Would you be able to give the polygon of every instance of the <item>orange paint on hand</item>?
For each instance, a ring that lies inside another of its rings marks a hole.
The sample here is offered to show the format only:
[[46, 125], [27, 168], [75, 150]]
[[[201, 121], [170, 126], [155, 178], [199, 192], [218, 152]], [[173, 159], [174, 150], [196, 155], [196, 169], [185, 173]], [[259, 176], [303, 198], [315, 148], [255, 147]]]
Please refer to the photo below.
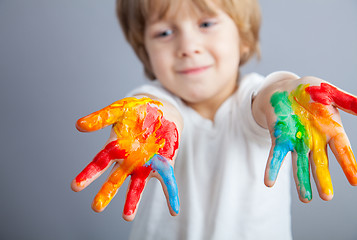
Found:
[[[304, 139], [304, 143], [309, 151], [305, 151], [305, 147], [293, 149], [297, 152], [297, 163], [299, 184], [300, 192], [303, 198], [309, 198], [311, 189], [309, 182], [308, 162], [308, 155], [310, 151], [312, 153], [313, 167], [314, 174], [317, 179], [317, 186], [319, 189], [320, 194], [324, 195], [324, 197], [333, 196], [333, 188], [328, 167], [328, 159], [326, 149], [327, 139], [332, 138], [338, 134], [343, 133], [343, 129], [341, 125], [332, 119], [331, 106], [317, 102], [311, 101], [310, 92], [306, 90], [309, 88], [309, 84], [301, 84], [294, 90], [288, 96], [292, 111], [290, 114], [294, 114], [297, 116], [296, 121], [303, 125], [304, 132], [297, 132], [295, 136], [296, 139]], [[340, 138], [338, 142], [344, 146], [348, 143]], [[283, 118], [284, 114], [278, 119], [289, 121], [288, 118]], [[293, 122], [287, 122], [289, 124], [294, 126]], [[275, 148], [278, 150], [280, 146]]]
[[[112, 163], [115, 159], [123, 159], [119, 166], [109, 177], [96, 196], [93, 202], [93, 209], [97, 211], [101, 211], [107, 206], [127, 177], [138, 169], [144, 166], [154, 155], [159, 154], [170, 160], [172, 159], [178, 146], [178, 132], [174, 123], [164, 119], [162, 111], [156, 107], [162, 105], [159, 101], [155, 101], [148, 98], [143, 98], [139, 99], [133, 98], [126, 98], [110, 105], [77, 121], [77, 128], [81, 131], [94, 131], [113, 124], [113, 129], [117, 136], [117, 140], [110, 143], [101, 151], [82, 173], [80, 173], [76, 179], [78, 185], [97, 175]], [[133, 193], [131, 193], [132, 199], [138, 201], [139, 197], [133, 197]], [[146, 181], [137, 181], [144, 185]], [[143, 189], [140, 185], [137, 189]], [[129, 206], [137, 206], [133, 203]], [[118, 152], [118, 154], [111, 154], [114, 152]]]
[[310, 101], [311, 99], [306, 89], [309, 85], [300, 85], [297, 89], [292, 92], [292, 108], [304, 126], [308, 137], [308, 147], [312, 153], [312, 159], [314, 163], [314, 170], [320, 192], [326, 196], [333, 196], [333, 188], [328, 167], [328, 160], [325, 148], [327, 141], [325, 132], [331, 132], [330, 128], [336, 129], [341, 127], [339, 124], [332, 120], [330, 111], [322, 104]]
[[144, 98], [138, 99], [133, 97], [129, 97], [121, 100], [119, 100], [104, 108], [78, 120], [76, 126], [79, 131], [85, 132], [89, 132], [98, 130], [113, 124], [117, 122], [119, 118], [123, 115], [123, 110], [128, 109], [134, 108], [140, 105], [145, 104], [155, 104], [158, 106], [162, 105], [161, 102], [152, 100], [148, 98]]
[[[333, 86], [327, 83], [321, 83], [320, 86], [311, 86], [305, 89], [311, 96], [313, 100], [325, 105], [332, 105], [337, 107], [349, 113], [357, 115], [357, 98], [352, 95], [342, 91], [336, 87]], [[348, 140], [342, 128], [338, 131], [332, 131], [335, 129], [330, 129], [330, 136], [332, 137], [333, 147], [337, 153], [336, 157], [340, 164], [347, 178], [352, 185], [357, 185], [357, 166], [354, 155], [352, 151]]]
[[341, 133], [334, 136], [333, 141], [333, 146], [336, 150], [338, 155], [336, 157], [344, 172], [350, 184], [356, 186], [357, 184], [357, 163], [356, 163], [354, 155], [350, 146], [348, 143], [348, 140], [346, 136], [342, 133]]
[[[325, 83], [321, 84], [321, 88], [328, 89], [328, 92], [319, 93], [318, 97], [314, 94], [316, 90], [320, 88], [315, 86], [311, 87], [307, 84], [302, 87], [300, 92], [295, 92], [298, 96], [296, 99], [296, 103], [300, 105], [302, 110], [296, 112], [308, 130], [309, 134], [313, 140], [310, 144], [310, 148], [313, 154], [312, 157], [315, 166], [316, 176], [323, 194], [329, 195], [333, 196], [333, 189], [330, 174], [328, 167], [328, 160], [326, 151], [327, 137], [332, 138], [337, 138], [334, 142], [337, 153], [336, 157], [351, 184], [357, 185], [357, 165], [354, 156], [347, 138], [345, 135], [342, 125], [333, 120], [331, 112], [329, 109], [331, 106], [327, 104], [336, 101], [346, 109], [347, 107], [351, 105], [351, 111], [355, 111], [355, 105], [356, 99], [343, 93], [338, 101], [338, 97], [337, 88], [331, 86]], [[351, 104], [345, 103], [344, 99], [352, 102]], [[315, 100], [320, 102], [311, 102], [311, 98]], [[324, 96], [329, 93], [333, 96]], [[324, 99], [328, 99], [327, 103]]]

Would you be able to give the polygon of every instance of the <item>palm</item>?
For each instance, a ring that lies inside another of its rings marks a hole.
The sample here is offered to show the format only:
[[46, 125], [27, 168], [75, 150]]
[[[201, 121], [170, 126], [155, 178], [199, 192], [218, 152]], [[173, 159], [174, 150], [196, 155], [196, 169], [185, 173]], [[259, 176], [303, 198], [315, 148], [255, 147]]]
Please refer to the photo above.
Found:
[[162, 103], [146, 98], [139, 99], [133, 98], [127, 98], [116, 102], [103, 109], [78, 120], [77, 125], [78, 130], [83, 131], [94, 131], [113, 124], [113, 139], [96, 155], [91, 163], [73, 180], [72, 185], [73, 190], [78, 191], [82, 190], [103, 173], [109, 167], [115, 162], [117, 162], [112, 171], [109, 177], [94, 199], [92, 208], [96, 211], [102, 211], [107, 206], [127, 177], [131, 174], [131, 180], [124, 209], [124, 216], [127, 220], [131, 220], [134, 216], [143, 190], [153, 169], [156, 173], [156, 175], [164, 184], [164, 190], [168, 199], [170, 210], [173, 215], [177, 214], [179, 210], [179, 203], [176, 182], [173, 172], [172, 164], [176, 150], [178, 146], [178, 132], [174, 123], [167, 120], [163, 117], [163, 113], [156, 107]]
[[[320, 86], [311, 86], [308, 84], [300, 84], [297, 88], [290, 92], [277, 92], [272, 95], [271, 102], [273, 108], [276, 116], [276, 120], [272, 125], [271, 129], [274, 145], [272, 148], [267, 167], [266, 174], [266, 182], [268, 186], [273, 185], [275, 181], [282, 162], [288, 151], [292, 152], [296, 186], [301, 200], [308, 203], [312, 198], [312, 194], [310, 180], [310, 165], [321, 199], [330, 200], [333, 196], [333, 189], [328, 166], [327, 147], [327, 142], [338, 160], [348, 179], [352, 185], [357, 185], [357, 165], [351, 149], [349, 141], [345, 133], [340, 120], [339, 114], [335, 106], [355, 114], [357, 113], [356, 109], [353, 107], [357, 102], [355, 97], [345, 93], [326, 83], [321, 83]], [[346, 99], [341, 102], [341, 98]]]

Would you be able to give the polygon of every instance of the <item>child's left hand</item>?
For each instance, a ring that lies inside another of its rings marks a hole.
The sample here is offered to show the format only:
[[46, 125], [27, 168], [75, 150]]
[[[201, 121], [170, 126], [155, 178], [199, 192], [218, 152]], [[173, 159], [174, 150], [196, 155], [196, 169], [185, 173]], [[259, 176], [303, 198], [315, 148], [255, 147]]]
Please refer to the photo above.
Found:
[[281, 165], [288, 151], [292, 153], [294, 177], [299, 197], [302, 202], [309, 202], [312, 198], [312, 193], [310, 181], [310, 164], [320, 197], [324, 200], [331, 200], [333, 196], [333, 189], [328, 166], [327, 145], [328, 143], [351, 185], [357, 185], [357, 165], [347, 136], [342, 125], [339, 113], [337, 108], [341, 109], [352, 114], [357, 115], [357, 97], [342, 91], [323, 80], [311, 77], [306, 77], [300, 79], [281, 82], [266, 91], [268, 97], [270, 101], [270, 106], [266, 106], [264, 112], [266, 125], [269, 129], [272, 140], [272, 145], [266, 168], [265, 177], [265, 184], [270, 187], [274, 185]]

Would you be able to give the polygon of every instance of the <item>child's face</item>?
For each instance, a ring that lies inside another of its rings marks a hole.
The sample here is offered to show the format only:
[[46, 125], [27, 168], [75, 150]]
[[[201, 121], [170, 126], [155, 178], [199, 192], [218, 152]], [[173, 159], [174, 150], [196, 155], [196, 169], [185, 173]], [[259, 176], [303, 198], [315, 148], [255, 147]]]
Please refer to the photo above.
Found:
[[169, 14], [166, 18], [147, 22], [145, 34], [145, 44], [150, 60], [154, 74], [164, 87], [182, 99], [189, 105], [193, 107], [198, 104], [220, 104], [232, 94], [237, 86], [237, 81], [240, 56], [240, 41], [238, 29], [232, 19], [223, 10], [217, 10], [214, 16], [199, 12], [186, 2], [173, 14]]

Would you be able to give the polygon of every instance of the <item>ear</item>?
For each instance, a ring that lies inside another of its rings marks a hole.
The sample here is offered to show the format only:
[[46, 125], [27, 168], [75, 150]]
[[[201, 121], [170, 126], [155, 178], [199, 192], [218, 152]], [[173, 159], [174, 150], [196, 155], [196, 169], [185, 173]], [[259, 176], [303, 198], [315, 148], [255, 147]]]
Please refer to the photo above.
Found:
[[250, 52], [250, 48], [247, 44], [243, 43], [240, 43], [240, 54], [242, 58], [246, 58], [249, 54]]
[[240, 61], [239, 65], [241, 66], [247, 62], [249, 58], [250, 54], [250, 48], [247, 44], [241, 43], [240, 46]]

